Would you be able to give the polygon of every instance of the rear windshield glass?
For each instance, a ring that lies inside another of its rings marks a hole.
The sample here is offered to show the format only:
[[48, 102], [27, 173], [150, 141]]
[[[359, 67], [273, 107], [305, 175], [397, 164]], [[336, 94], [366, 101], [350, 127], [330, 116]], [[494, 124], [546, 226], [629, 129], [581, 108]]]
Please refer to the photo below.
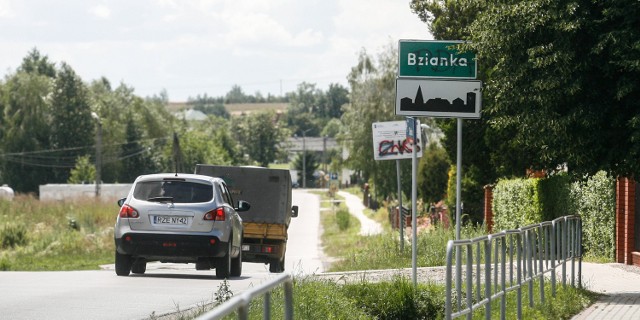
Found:
[[157, 200], [172, 201], [176, 203], [185, 203], [208, 202], [213, 199], [213, 186], [209, 184], [181, 181], [169, 180], [171, 181], [143, 181], [136, 184], [133, 195], [135, 199], [148, 200]]

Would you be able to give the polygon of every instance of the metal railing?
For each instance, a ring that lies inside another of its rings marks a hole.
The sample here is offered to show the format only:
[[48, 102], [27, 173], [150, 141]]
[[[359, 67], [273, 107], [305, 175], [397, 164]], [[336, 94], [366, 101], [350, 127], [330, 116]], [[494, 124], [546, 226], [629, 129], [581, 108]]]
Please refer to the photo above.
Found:
[[[556, 276], [560, 272], [563, 286], [567, 284], [567, 265], [570, 261], [571, 274], [570, 285], [575, 286], [575, 280], [581, 287], [581, 261], [582, 229], [580, 216], [565, 216], [554, 220], [476, 238], [463, 240], [450, 240], [447, 245], [446, 258], [446, 285], [445, 320], [467, 315], [467, 319], [472, 319], [473, 311], [485, 307], [485, 319], [491, 319], [492, 302], [499, 300], [501, 320], [506, 318], [506, 294], [516, 290], [517, 318], [522, 319], [523, 286], [526, 285], [528, 290], [528, 304], [534, 306], [534, 283], [537, 279], [539, 286], [538, 294], [540, 304], [545, 302], [545, 276], [550, 281], [552, 296], [556, 295]], [[455, 263], [455, 285], [453, 268]], [[576, 274], [576, 259], [578, 269]]]
[[248, 319], [249, 306], [252, 299], [260, 295], [264, 295], [263, 319], [270, 319], [271, 307], [271, 292], [280, 285], [282, 284], [284, 288], [284, 319], [289, 320], [293, 320], [293, 277], [288, 274], [283, 274], [259, 286], [244, 292], [240, 295], [234, 297], [212, 310], [198, 317], [196, 320], [207, 320], [220, 319], [225, 316], [229, 315], [237, 310], [238, 312], [237, 318], [243, 320]]

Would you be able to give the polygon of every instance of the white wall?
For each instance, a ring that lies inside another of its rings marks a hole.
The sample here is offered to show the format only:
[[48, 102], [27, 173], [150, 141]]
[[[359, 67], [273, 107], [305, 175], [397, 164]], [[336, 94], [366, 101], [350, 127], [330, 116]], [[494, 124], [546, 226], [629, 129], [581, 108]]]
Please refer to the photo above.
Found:
[[[46, 201], [61, 200], [76, 199], [84, 197], [89, 198], [95, 198], [95, 184], [47, 184], [45, 185], [40, 185], [39, 187], [40, 201]], [[126, 197], [131, 189], [132, 184], [100, 184], [100, 200], [114, 200]]]

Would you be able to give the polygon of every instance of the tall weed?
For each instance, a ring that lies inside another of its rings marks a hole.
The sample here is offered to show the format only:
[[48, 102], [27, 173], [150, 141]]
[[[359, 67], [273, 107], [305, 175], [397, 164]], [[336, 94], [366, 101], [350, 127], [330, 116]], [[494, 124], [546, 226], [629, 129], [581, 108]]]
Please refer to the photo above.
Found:
[[23, 245], [27, 243], [27, 230], [25, 225], [21, 223], [15, 223], [11, 222], [4, 225], [0, 230], [0, 248], [8, 249]]

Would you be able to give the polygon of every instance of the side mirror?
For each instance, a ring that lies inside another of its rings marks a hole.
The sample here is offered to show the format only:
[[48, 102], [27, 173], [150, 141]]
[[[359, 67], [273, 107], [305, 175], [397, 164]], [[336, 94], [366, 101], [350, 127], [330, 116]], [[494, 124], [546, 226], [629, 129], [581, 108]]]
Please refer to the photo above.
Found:
[[117, 203], [119, 207], [123, 207], [122, 206], [126, 200], [126, 198], [122, 198], [118, 200]]
[[298, 206], [292, 206], [291, 211], [291, 216], [294, 217], [298, 217], [298, 210], [299, 210]]
[[239, 200], [238, 202], [238, 206], [235, 210], [239, 212], [249, 211], [247, 210], [249, 210], [251, 206], [250, 203], [243, 200]]

